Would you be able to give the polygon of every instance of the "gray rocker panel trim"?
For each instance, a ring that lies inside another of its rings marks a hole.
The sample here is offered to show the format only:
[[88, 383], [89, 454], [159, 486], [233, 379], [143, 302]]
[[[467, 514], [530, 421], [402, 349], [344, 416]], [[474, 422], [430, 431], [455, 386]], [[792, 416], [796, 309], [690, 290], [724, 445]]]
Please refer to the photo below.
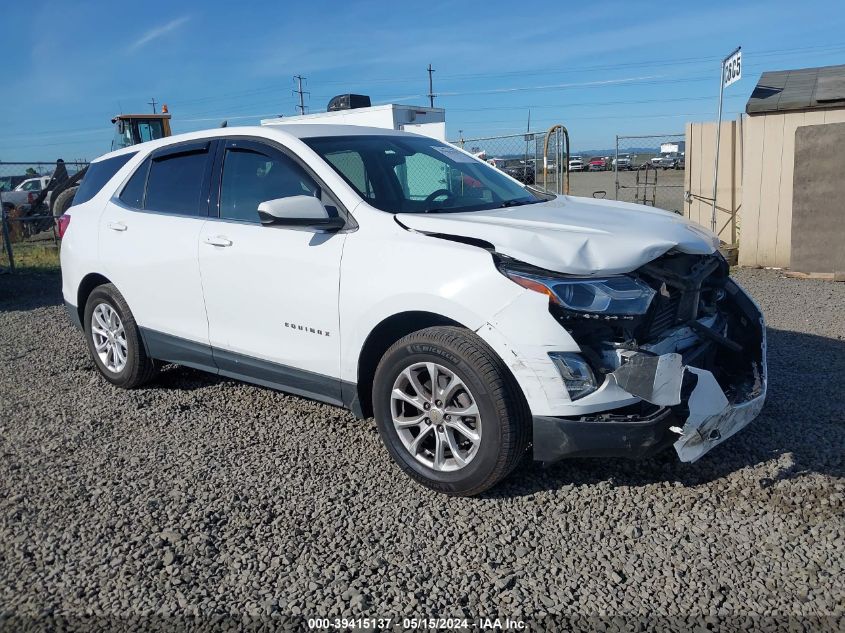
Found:
[[145, 328], [140, 328], [148, 355], [156, 359], [190, 367], [339, 406], [360, 411], [357, 398], [357, 385], [336, 378], [213, 347], [206, 344], [184, 339]]

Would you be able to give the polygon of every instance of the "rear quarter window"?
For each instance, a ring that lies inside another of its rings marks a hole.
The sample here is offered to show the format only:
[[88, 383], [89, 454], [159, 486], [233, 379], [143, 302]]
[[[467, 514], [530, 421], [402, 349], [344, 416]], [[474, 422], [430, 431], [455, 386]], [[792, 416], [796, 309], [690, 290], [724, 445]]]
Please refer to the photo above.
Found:
[[138, 209], [143, 209], [147, 176], [151, 162], [151, 158], [147, 158], [130, 178], [119, 197], [120, 201], [130, 207]]
[[93, 198], [102, 188], [137, 152], [123, 154], [104, 160], [91, 163], [80, 184], [79, 188], [74, 196], [73, 204], [78, 205], [86, 202]]
[[188, 144], [168, 148], [153, 155], [147, 178], [144, 209], [157, 212], [184, 215], [200, 215], [199, 207], [204, 177], [206, 170], [210, 143], [205, 141], [200, 143]]

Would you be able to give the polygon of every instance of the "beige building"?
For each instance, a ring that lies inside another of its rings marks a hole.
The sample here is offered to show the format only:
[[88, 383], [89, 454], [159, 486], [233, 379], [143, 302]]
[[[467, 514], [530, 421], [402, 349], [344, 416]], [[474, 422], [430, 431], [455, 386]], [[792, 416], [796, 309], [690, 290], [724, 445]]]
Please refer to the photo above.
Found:
[[[839, 217], [822, 218], [826, 213], [810, 200], [795, 199], [796, 175], [810, 178], [832, 162], [839, 167], [840, 175], [845, 164], [842, 154], [842, 141], [832, 138], [843, 126], [815, 131], [815, 136], [829, 137], [827, 143], [801, 149], [801, 139], [814, 131], [810, 130], [798, 131], [805, 127], [845, 122], [845, 65], [763, 73], [747, 104], [744, 128], [742, 201], [740, 212], [741, 233], [739, 255], [740, 264], [754, 266], [793, 267], [793, 247], [804, 248], [817, 240], [811, 225], [817, 220], [832, 223], [829, 228], [843, 227], [845, 220], [840, 206]], [[818, 253], [816, 267], [825, 266], [824, 253]], [[796, 159], [797, 153], [807, 154], [802, 161]], [[807, 270], [803, 272], [834, 272], [830, 270]], [[842, 182], [826, 184], [836, 186], [842, 191]]]
[[[845, 145], [845, 65], [763, 73], [746, 106], [746, 114], [737, 120], [722, 122], [719, 185], [717, 195], [717, 231], [724, 243], [739, 245], [740, 265], [781, 267], [808, 272], [839, 273], [845, 271], [845, 185], [843, 149]], [[689, 123], [686, 128], [687, 148], [686, 194], [685, 215], [709, 228], [712, 209], [713, 166], [715, 155], [715, 123]]]

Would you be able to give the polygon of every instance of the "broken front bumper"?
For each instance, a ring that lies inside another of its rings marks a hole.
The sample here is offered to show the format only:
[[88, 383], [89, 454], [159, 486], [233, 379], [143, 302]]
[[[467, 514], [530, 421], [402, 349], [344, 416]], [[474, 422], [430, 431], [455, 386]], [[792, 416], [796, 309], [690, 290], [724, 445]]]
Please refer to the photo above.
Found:
[[705, 368], [684, 364], [684, 355], [673, 351], [659, 354], [643, 351], [628, 353], [620, 367], [606, 376], [624, 390], [652, 406], [629, 407], [590, 416], [570, 417], [535, 416], [533, 420], [534, 460], [548, 462], [571, 456], [612, 456], [645, 457], [673, 444], [681, 461], [692, 462], [748, 425], [762, 411], [767, 389], [766, 345], [765, 323], [759, 307], [732, 281], [726, 287], [734, 316], [728, 327], [727, 337], [714, 337], [702, 344], [727, 346], [718, 366]]
[[652, 412], [645, 413], [638, 411], [627, 414], [583, 416], [576, 419], [572, 418], [549, 416], [533, 416], [533, 456], [535, 461], [554, 462], [567, 457], [618, 457], [643, 458], [654, 454], [668, 447], [678, 436], [670, 430], [680, 421], [669, 407], [658, 407]]

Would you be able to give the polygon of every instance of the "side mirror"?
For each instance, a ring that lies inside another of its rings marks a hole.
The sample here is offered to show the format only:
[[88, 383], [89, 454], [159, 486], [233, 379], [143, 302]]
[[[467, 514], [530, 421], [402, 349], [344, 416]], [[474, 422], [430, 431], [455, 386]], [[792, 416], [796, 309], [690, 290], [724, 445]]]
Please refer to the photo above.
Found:
[[344, 219], [338, 216], [330, 216], [327, 209], [317, 197], [303, 195], [298, 195], [260, 202], [258, 212], [261, 223], [267, 226], [313, 227], [331, 231], [341, 230], [345, 225]]

